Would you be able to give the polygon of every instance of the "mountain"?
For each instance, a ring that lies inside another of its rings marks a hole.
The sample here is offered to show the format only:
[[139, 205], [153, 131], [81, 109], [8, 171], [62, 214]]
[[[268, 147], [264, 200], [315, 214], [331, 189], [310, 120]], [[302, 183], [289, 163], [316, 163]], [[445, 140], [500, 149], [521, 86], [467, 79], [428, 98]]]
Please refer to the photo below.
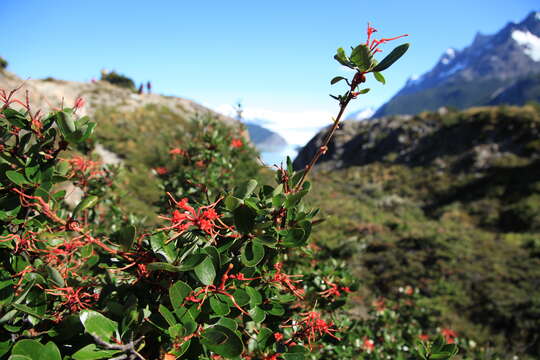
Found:
[[[540, 74], [540, 12], [532, 12], [520, 23], [509, 23], [497, 33], [492, 35], [477, 34], [471, 45], [461, 50], [450, 48], [444, 52], [435, 66], [428, 72], [418, 77], [411, 77], [404, 87], [389, 101], [377, 110], [374, 117], [396, 114], [415, 114], [425, 110], [435, 110], [442, 106], [446, 106], [464, 109], [473, 106], [507, 103], [519, 105], [529, 100], [540, 100], [538, 89], [540, 85], [538, 74]], [[509, 95], [517, 90], [522, 95]]]
[[245, 124], [249, 133], [250, 139], [258, 150], [268, 152], [274, 152], [279, 151], [288, 145], [286, 140], [278, 134], [268, 129], [253, 122], [246, 122]]
[[364, 108], [351, 113], [350, 114], [346, 116], [345, 120], [354, 121], [359, 121], [371, 118], [375, 112], [375, 109], [371, 108]]

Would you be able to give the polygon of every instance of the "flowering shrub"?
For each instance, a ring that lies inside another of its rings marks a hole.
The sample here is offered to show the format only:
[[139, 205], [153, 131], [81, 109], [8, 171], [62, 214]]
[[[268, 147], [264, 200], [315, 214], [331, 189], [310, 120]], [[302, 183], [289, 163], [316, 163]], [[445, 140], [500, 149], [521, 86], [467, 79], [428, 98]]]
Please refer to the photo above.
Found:
[[[276, 172], [276, 186], [260, 185], [253, 178], [232, 189], [231, 161], [249, 155], [251, 150], [241, 138], [229, 139], [216, 122], [201, 122], [200, 140], [187, 147], [171, 144], [168, 163], [156, 164], [155, 172], [162, 180], [165, 197], [161, 208], [163, 225], [151, 231], [140, 231], [114, 205], [114, 172], [84, 157], [60, 158], [68, 146], [81, 144], [89, 138], [95, 126], [87, 117], [78, 118], [76, 111], [85, 103], [78, 99], [73, 108], [60, 109], [46, 116], [33, 110], [28, 102], [17, 99], [14, 92], [1, 92], [0, 142], [0, 260], [0, 355], [16, 359], [222, 359], [300, 359], [317, 356], [317, 349], [329, 354], [341, 354], [333, 346], [345, 338], [350, 330], [339, 312], [355, 285], [350, 277], [327, 266], [312, 272], [298, 253], [314, 251], [309, 239], [317, 211], [306, 207], [302, 200], [311, 189], [307, 176], [313, 164], [303, 171], [294, 172], [290, 161]], [[406, 46], [398, 47], [378, 64], [373, 58], [378, 45], [391, 39], [373, 40], [356, 47], [350, 58], [338, 49], [338, 62], [357, 70], [348, 91], [340, 98], [340, 112], [332, 130], [332, 134], [348, 102], [365, 91], [356, 89], [371, 71], [380, 82], [384, 71], [405, 52]], [[64, 204], [65, 191], [55, 185], [66, 181], [76, 184], [85, 195], [73, 210]], [[450, 358], [455, 352], [455, 346], [434, 344], [423, 353], [424, 358]], [[360, 340], [365, 354], [376, 353], [380, 340], [366, 336]], [[369, 26], [368, 37], [375, 31]]]

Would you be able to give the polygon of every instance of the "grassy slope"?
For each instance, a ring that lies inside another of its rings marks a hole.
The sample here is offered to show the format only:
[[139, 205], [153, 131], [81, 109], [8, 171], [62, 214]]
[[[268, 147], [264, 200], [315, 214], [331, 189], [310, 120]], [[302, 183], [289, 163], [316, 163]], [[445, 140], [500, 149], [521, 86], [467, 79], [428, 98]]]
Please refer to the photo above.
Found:
[[[474, 170], [463, 163], [464, 154], [454, 153], [440, 154], [430, 162], [414, 165], [386, 159], [364, 165], [317, 173], [314, 178], [314, 190], [309, 201], [321, 209], [326, 221], [315, 228], [314, 240], [335, 249], [336, 255], [346, 257], [357, 275], [372, 292], [388, 295], [398, 287], [409, 284], [418, 287], [431, 298], [431, 306], [438, 309], [444, 322], [461, 333], [479, 341], [536, 355], [540, 354], [540, 344], [537, 335], [540, 325], [540, 166], [535, 139], [518, 137], [514, 141], [527, 140], [523, 147], [514, 147], [519, 154], [510, 152], [491, 162], [487, 168]], [[506, 127], [510, 138], [520, 129], [526, 129], [540, 122], [538, 109], [501, 108], [480, 110], [443, 117], [441, 131], [459, 134], [459, 128], [480, 125], [483, 132], [493, 128]], [[435, 166], [442, 161], [450, 166]]]

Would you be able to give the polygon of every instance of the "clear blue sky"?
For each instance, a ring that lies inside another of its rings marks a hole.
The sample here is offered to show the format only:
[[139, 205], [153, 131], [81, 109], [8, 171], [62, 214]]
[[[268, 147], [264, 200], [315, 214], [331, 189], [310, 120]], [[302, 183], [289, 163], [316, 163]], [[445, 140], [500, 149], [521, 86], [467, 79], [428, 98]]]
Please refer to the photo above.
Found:
[[[380, 106], [403, 86], [408, 77], [429, 70], [447, 47], [463, 48], [471, 42], [476, 32], [493, 33], [510, 21], [520, 21], [531, 11], [540, 9], [538, 0], [465, 0], [442, 1], [437, 0], [331, 1], [184, 1], [92, 0], [88, 1], [58, 0], [1, 0], [0, 54], [10, 62], [9, 69], [22, 77], [39, 78], [50, 76], [67, 80], [86, 81], [99, 76], [100, 68], [115, 69], [139, 82], [151, 80], [156, 92], [189, 98], [214, 108], [233, 103], [241, 99], [246, 108], [282, 114], [304, 113], [304, 117], [335, 113], [337, 106], [328, 95], [332, 90], [328, 82], [333, 76], [346, 74], [332, 58], [336, 48], [355, 45], [365, 40], [365, 30], [368, 20], [379, 30], [378, 37], [388, 37], [408, 33], [411, 47], [407, 55], [385, 73], [388, 83], [384, 86], [373, 83], [371, 93], [357, 101], [350, 110]], [[386, 47], [387, 52], [403, 40]], [[316, 127], [321, 120], [314, 120]]]

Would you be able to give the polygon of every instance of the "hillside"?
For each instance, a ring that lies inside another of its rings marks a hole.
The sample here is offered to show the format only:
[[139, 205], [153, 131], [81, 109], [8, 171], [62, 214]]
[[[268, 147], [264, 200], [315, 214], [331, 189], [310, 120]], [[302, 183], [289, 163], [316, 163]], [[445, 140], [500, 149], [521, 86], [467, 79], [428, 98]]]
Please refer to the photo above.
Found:
[[[520, 357], [535, 359], [540, 353], [540, 343], [535, 334], [540, 330], [539, 282], [540, 276], [540, 159], [540, 108], [531, 105], [523, 107], [499, 107], [475, 108], [460, 112], [444, 111], [433, 113], [426, 112], [415, 116], [390, 116], [368, 122], [345, 123], [332, 142], [328, 152], [317, 167], [313, 186], [321, 190], [310, 197], [312, 204], [321, 208], [325, 221], [315, 228], [315, 237], [321, 245], [330, 248], [337, 257], [347, 258], [352, 269], [368, 290], [384, 296], [395, 294], [397, 288], [412, 284], [430, 298], [429, 307], [438, 311], [442, 319], [454, 329], [480, 343], [491, 344], [493, 353], [516, 354]], [[294, 166], [299, 169], [320, 144], [321, 131], [300, 153]]]
[[[127, 211], [143, 218], [145, 223], [150, 224], [156, 221], [156, 206], [163, 194], [159, 187], [160, 179], [155, 169], [166, 165], [171, 158], [169, 144], [175, 144], [183, 149], [189, 149], [194, 140], [192, 134], [200, 131], [200, 122], [212, 118], [229, 130], [229, 142], [238, 137], [248, 142], [248, 133], [239, 121], [215, 112], [190, 100], [181, 98], [156, 94], [137, 94], [131, 90], [116, 86], [104, 81], [88, 83], [51, 79], [37, 80], [23, 80], [11, 72], [5, 70], [0, 72], [0, 89], [11, 90], [23, 85], [18, 92], [20, 98], [27, 89], [32, 109], [44, 112], [62, 105], [71, 106], [79, 96], [86, 101], [78, 113], [89, 116], [98, 123], [92, 141], [71, 155], [78, 155], [91, 151], [94, 159], [112, 165], [121, 165], [117, 170], [121, 185], [119, 191], [125, 195], [118, 198], [118, 205]], [[80, 201], [80, 190], [67, 185], [69, 195], [68, 202], [75, 204]], [[255, 166], [254, 150], [247, 146], [243, 157], [247, 164]], [[252, 169], [247, 165], [245, 177], [252, 173]], [[203, 132], [212, 132], [210, 128]]]
[[[448, 48], [432, 69], [422, 75], [410, 79], [399, 92], [375, 112], [374, 117], [399, 114], [414, 114], [427, 110], [435, 110], [443, 106], [449, 106], [461, 109], [477, 106], [500, 104], [522, 105], [529, 100], [539, 100], [538, 85], [538, 74], [540, 74], [540, 12], [532, 12], [520, 23], [509, 23], [494, 35], [477, 34], [472, 44], [461, 50]], [[516, 87], [522, 89], [519, 97], [508, 96], [509, 93], [515, 94]]]
[[116, 86], [104, 81], [90, 82], [86, 83], [49, 78], [45, 79], [29, 79], [25, 80], [4, 69], [0, 74], [0, 88], [8, 90], [17, 88], [22, 85], [21, 92], [28, 90], [31, 104], [37, 109], [45, 111], [55, 107], [60, 107], [62, 103], [71, 106], [79, 96], [85, 100], [85, 105], [81, 111], [81, 115], [92, 115], [104, 107], [113, 107], [122, 112], [130, 112], [149, 105], [168, 108], [174, 113], [183, 117], [198, 114], [210, 114], [229, 124], [238, 124], [236, 120], [217, 113], [193, 101], [184, 98], [154, 94], [138, 94], [128, 89]]

